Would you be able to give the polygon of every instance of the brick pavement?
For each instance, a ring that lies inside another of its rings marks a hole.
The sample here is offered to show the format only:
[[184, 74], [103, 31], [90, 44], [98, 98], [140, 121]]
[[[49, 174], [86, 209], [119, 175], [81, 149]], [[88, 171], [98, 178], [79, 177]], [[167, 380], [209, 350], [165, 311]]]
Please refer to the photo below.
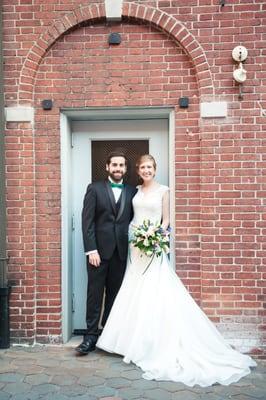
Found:
[[120, 356], [111, 355], [98, 350], [86, 356], [76, 357], [72, 344], [67, 346], [52, 346], [14, 347], [4, 350], [0, 350], [0, 400], [67, 400], [71, 399], [82, 400], [176, 400], [223, 400], [227, 399], [236, 400], [266, 400], [266, 363], [261, 361], [256, 369], [248, 376], [228, 387], [217, 385], [206, 388], [195, 387], [189, 388], [182, 384], [170, 382], [161, 382], [149, 381], [142, 379], [140, 370], [136, 366], [124, 364]]

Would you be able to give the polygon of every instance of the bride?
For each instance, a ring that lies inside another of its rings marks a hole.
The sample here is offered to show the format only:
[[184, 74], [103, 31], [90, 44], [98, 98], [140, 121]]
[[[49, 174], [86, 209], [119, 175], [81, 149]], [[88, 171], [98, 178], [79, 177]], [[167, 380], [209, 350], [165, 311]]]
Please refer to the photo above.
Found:
[[[241, 354], [230, 347], [215, 327], [197, 305], [171, 267], [165, 253], [162, 257], [154, 257], [150, 263], [151, 258], [144, 255], [131, 242], [126, 272], [123, 282], [103, 331], [96, 345], [105, 351], [122, 355], [125, 363], [133, 362], [144, 371], [143, 378], [150, 380], [167, 380], [181, 382], [189, 386], [199, 385], [205, 387], [217, 383], [228, 385], [239, 380], [250, 372], [250, 367], [257, 365], [249, 356]], [[134, 216], [128, 234], [132, 236], [133, 227], [141, 224], [148, 219], [155, 223], [159, 220], [163, 229], [167, 229], [169, 222], [169, 188], [154, 181], [156, 162], [151, 155], [140, 156], [137, 166], [137, 172], [143, 182], [133, 200]]]

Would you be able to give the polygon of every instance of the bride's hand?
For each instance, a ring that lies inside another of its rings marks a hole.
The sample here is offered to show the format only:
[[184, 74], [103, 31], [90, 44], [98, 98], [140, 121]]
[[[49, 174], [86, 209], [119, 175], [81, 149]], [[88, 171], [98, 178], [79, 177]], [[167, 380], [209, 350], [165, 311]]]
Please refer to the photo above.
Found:
[[162, 229], [166, 232], [169, 232], [170, 228], [168, 224], [167, 227], [165, 224], [161, 224]]

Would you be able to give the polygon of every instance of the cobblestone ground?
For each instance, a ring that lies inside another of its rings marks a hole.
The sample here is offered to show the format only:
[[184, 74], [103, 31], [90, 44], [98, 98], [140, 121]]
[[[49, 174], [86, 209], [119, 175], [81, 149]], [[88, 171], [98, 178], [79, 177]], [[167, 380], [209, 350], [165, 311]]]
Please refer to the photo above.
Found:
[[227, 399], [238, 400], [247, 400], [266, 399], [266, 362], [260, 362], [257, 368], [248, 376], [228, 387], [217, 385], [206, 388], [195, 387], [189, 388], [182, 384], [170, 382], [161, 382], [149, 381], [142, 379], [140, 369], [133, 365], [124, 364], [121, 357], [105, 353], [98, 350], [86, 356], [80, 357], [76, 356], [73, 348], [62, 346], [36, 346], [32, 347], [14, 347], [4, 350], [0, 350], [0, 400], [67, 400], [71, 399], [82, 400], [129, 400], [133, 399], [150, 400], [223, 400]]

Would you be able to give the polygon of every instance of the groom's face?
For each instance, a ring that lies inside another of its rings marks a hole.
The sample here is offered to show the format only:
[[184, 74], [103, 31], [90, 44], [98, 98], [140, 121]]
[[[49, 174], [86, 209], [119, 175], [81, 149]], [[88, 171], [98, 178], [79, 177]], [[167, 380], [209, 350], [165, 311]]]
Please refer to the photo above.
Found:
[[114, 182], [120, 182], [123, 178], [125, 174], [127, 169], [126, 166], [126, 161], [124, 157], [119, 157], [121, 156], [117, 157], [112, 157], [109, 164], [106, 164], [106, 170], [111, 178]]

